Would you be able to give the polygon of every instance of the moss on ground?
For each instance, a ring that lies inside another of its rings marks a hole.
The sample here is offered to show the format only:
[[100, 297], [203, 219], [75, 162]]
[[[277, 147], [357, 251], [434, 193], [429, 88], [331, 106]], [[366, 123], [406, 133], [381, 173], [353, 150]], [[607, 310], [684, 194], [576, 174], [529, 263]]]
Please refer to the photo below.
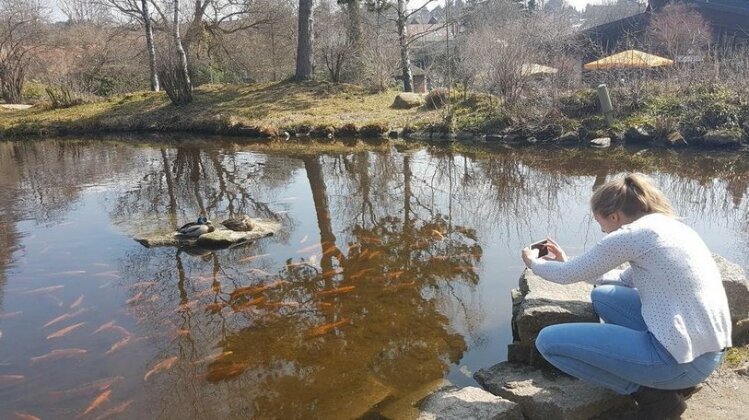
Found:
[[733, 369], [738, 368], [748, 363], [749, 363], [749, 345], [742, 346], [732, 347], [727, 350], [723, 363], [726, 366]]

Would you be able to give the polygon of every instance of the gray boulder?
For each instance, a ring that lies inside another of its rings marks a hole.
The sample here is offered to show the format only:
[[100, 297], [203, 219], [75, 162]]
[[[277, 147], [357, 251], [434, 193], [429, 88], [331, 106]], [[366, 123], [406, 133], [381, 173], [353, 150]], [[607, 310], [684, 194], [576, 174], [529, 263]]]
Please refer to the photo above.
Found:
[[578, 143], [580, 139], [578, 134], [574, 131], [570, 131], [563, 134], [556, 139], [555, 138], [555, 142], [567, 144]]
[[598, 148], [606, 148], [610, 147], [611, 143], [611, 138], [609, 137], [599, 137], [601, 138], [597, 138], [590, 141], [590, 145], [593, 147]]
[[703, 145], [711, 147], [736, 147], [741, 145], [743, 141], [743, 133], [739, 130], [711, 130], [703, 135]]
[[739, 344], [749, 341], [749, 284], [743, 269], [738, 265], [730, 262], [724, 258], [718, 255], [713, 255], [721, 274], [723, 285], [727, 295], [732, 321], [732, 336], [734, 344]]
[[588, 419], [612, 411], [622, 410], [632, 405], [631, 398], [617, 394], [604, 388], [592, 385], [563, 374], [545, 371], [522, 364], [503, 362], [489, 368], [478, 371], [473, 377], [486, 390], [505, 399], [519, 404], [526, 419], [531, 420], [579, 420]]
[[391, 108], [402, 109], [408, 109], [418, 107], [422, 105], [424, 101], [420, 94], [407, 92], [403, 92], [398, 94], [395, 98]]
[[575, 322], [598, 322], [598, 318], [593, 310], [590, 298], [592, 285], [585, 283], [577, 283], [569, 285], [561, 285], [546, 281], [527, 268], [520, 278], [518, 289], [513, 290], [513, 304], [512, 327], [514, 341], [508, 348], [508, 361], [528, 363], [534, 366], [548, 367], [548, 365], [535, 348], [535, 339], [543, 327], [556, 324]]
[[453, 420], [473, 419], [480, 420], [484, 419], [491, 420], [523, 420], [523, 415], [519, 405], [476, 387], [468, 387], [460, 389], [453, 387], [445, 387], [427, 397], [421, 404], [421, 411], [418, 420]]
[[653, 127], [643, 126], [634, 126], [627, 129], [624, 134], [624, 139], [629, 143], [640, 143], [638, 144], [646, 143], [644, 144], [650, 143], [655, 139]]

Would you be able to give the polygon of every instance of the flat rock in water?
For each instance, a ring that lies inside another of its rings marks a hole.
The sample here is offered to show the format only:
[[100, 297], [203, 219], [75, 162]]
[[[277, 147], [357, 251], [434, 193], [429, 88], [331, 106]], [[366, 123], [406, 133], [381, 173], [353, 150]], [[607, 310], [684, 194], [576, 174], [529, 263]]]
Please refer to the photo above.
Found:
[[274, 220], [266, 219], [252, 219], [253, 227], [253, 231], [243, 232], [238, 232], [219, 227], [213, 232], [204, 234], [197, 238], [186, 237], [178, 234], [172, 231], [168, 232], [163, 232], [135, 237], [136, 241], [147, 247], [174, 246], [198, 246], [210, 248], [225, 247], [236, 245], [257, 240], [265, 237], [272, 236], [279, 231], [282, 227], [280, 223]]
[[523, 420], [523, 415], [519, 405], [476, 387], [468, 387], [459, 389], [454, 387], [445, 387], [432, 394], [423, 401], [418, 419], [423, 420], [475, 419], [480, 420]]
[[598, 148], [608, 148], [611, 144], [611, 138], [609, 137], [600, 137], [602, 138], [597, 138], [590, 141], [590, 145], [593, 147]]
[[631, 397], [619, 395], [604, 388], [592, 385], [560, 373], [547, 372], [527, 365], [503, 362], [478, 372], [473, 376], [483, 388], [496, 395], [520, 405], [523, 414], [527, 420], [580, 420], [587, 419], [630, 406], [632, 402]]

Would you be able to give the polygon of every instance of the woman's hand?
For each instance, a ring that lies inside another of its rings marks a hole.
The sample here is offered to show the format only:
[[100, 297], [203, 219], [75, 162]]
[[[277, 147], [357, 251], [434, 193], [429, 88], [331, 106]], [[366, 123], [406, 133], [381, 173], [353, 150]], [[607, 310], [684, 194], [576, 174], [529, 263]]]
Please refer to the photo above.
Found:
[[532, 259], [538, 258], [538, 250], [536, 249], [531, 249], [530, 247], [526, 247], [521, 251], [521, 255], [526, 267], [531, 268], [531, 263]]
[[568, 260], [566, 254], [562, 248], [553, 240], [551, 238], [547, 238], [547, 243], [546, 245], [550, 253], [543, 258], [560, 262], [564, 262]]

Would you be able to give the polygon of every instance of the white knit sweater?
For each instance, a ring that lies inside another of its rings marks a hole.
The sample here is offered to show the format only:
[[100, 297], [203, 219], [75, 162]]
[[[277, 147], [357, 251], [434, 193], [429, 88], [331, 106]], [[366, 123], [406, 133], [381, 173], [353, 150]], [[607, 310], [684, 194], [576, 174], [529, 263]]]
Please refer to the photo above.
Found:
[[[564, 284], [586, 281], [593, 283], [620, 281], [625, 285], [638, 289], [642, 303], [642, 315], [649, 330], [679, 363], [688, 363], [704, 353], [718, 351], [731, 345], [731, 322], [727, 300], [718, 268], [709, 250], [696, 232], [676, 219], [658, 213], [647, 215], [607, 235], [596, 245], [584, 254], [564, 263], [534, 258], [530, 267], [534, 273], [549, 281]], [[630, 262], [630, 268], [623, 270], [614, 269], [626, 262]]]

